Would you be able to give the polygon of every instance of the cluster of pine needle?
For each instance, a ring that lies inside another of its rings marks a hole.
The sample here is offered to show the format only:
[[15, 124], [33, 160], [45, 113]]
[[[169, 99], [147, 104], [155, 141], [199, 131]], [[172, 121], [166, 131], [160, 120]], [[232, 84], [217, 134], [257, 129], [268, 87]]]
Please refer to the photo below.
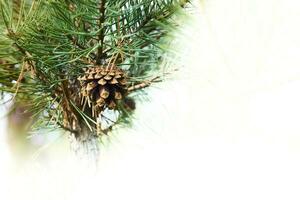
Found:
[[[131, 125], [131, 116], [134, 111], [136, 98], [144, 94], [144, 89], [153, 83], [161, 80], [165, 72], [160, 69], [171, 40], [170, 34], [177, 26], [177, 14], [181, 12], [187, 4], [187, 0], [12, 0], [0, 0], [0, 89], [4, 100], [8, 95], [14, 105], [26, 104], [26, 112], [31, 113], [31, 130], [47, 126], [60, 127], [74, 134], [76, 138], [83, 139], [91, 135], [99, 135], [107, 133], [114, 124]], [[118, 116], [117, 120], [111, 120], [109, 115], [105, 114], [107, 110], [112, 110]], [[100, 125], [106, 121], [110, 121], [111, 126], [104, 128]]]

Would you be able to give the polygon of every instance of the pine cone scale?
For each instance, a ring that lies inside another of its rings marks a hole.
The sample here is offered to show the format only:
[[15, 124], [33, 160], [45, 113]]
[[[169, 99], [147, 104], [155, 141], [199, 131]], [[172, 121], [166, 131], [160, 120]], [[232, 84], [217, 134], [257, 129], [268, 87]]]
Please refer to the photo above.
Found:
[[[126, 92], [127, 77], [123, 70], [115, 66], [110, 67], [100, 66], [95, 66], [89, 68], [85, 70], [83, 75], [77, 78], [81, 84], [81, 94], [82, 98], [88, 99], [88, 104], [92, 109], [92, 113], [97, 115], [106, 108], [112, 109], [116, 108], [117, 104], [116, 102], [123, 99]], [[83, 104], [84, 101], [82, 99], [81, 104]]]

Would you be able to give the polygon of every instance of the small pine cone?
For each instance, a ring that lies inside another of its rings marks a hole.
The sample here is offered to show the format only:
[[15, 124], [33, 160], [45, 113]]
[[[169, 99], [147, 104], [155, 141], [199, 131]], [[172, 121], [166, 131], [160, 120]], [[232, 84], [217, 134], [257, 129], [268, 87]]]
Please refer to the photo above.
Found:
[[127, 79], [126, 75], [123, 70], [115, 66], [95, 66], [89, 68], [85, 70], [84, 74], [78, 78], [81, 84], [81, 93], [82, 99], [81, 104], [83, 104], [87, 101], [92, 110], [94, 116], [100, 113], [104, 108], [115, 109], [117, 105], [116, 102], [124, 98], [126, 91]]

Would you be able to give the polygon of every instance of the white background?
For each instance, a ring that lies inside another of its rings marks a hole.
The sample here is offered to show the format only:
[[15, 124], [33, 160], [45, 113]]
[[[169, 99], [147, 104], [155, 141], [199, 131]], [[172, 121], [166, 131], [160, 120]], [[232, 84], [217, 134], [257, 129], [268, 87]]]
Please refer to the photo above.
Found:
[[[0, 177], [2, 199], [205, 199], [244, 199], [282, 199], [286, 200], [300, 199], [300, 76], [300, 1], [292, 0], [204, 0], [196, 4], [193, 18], [188, 22], [179, 37], [183, 57], [181, 62], [183, 66], [174, 81], [170, 81], [150, 90], [151, 101], [138, 105], [135, 124], [132, 130], [125, 130], [111, 137], [102, 150], [99, 173], [86, 176], [72, 169], [76, 166], [63, 156], [49, 153], [49, 160], [46, 166], [34, 162], [18, 171], [17, 176], [8, 164], [11, 159], [3, 139], [0, 148], [1, 152]], [[54, 143], [49, 149], [56, 148]]]

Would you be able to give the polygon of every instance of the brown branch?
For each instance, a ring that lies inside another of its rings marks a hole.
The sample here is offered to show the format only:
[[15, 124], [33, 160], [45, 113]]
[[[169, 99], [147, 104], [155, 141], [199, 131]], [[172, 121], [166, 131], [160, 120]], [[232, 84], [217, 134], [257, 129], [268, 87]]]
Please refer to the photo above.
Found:
[[176, 71], [178, 71], [178, 69], [174, 69], [173, 72], [166, 72], [162, 74], [164, 75], [160, 76], [156, 76], [149, 80], [146, 80], [142, 82], [131, 86], [127, 88], [127, 92], [132, 92], [136, 90], [141, 89], [148, 87], [153, 83], [156, 82], [160, 82], [162, 81], [161, 77], [165, 75], [168, 75]]
[[162, 80], [156, 80], [160, 78], [160, 76], [156, 76], [158, 77], [154, 77], [153, 79], [144, 81], [135, 85], [128, 87], [127, 90], [128, 92], [132, 92], [136, 90], [145, 88], [149, 86], [154, 82], [159, 82]]
[[18, 93], [21, 81], [24, 79], [24, 74], [27, 63], [23, 61], [21, 71], [15, 85], [14, 84], [13, 88], [16, 88], [14, 97], [16, 97], [17, 93]]
[[12, 1], [13, 7], [13, 19], [17, 21], [18, 19], [19, 21], [20, 16], [21, 2], [21, 0], [14, 0]]
[[99, 26], [100, 32], [98, 36], [98, 40], [100, 43], [100, 45], [97, 52], [96, 63], [97, 64], [102, 64], [103, 55], [104, 43], [105, 33], [104, 29], [105, 15], [105, 5], [106, 1], [105, 0], [101, 0], [100, 3], [99, 9], [100, 15]]
[[68, 81], [64, 80], [61, 84], [61, 87], [63, 94], [62, 104], [61, 104], [64, 114], [64, 123], [69, 125], [71, 128], [73, 124], [73, 120], [78, 121], [78, 119], [73, 108], [70, 104], [71, 97], [70, 90], [68, 88]]
[[[61, 128], [65, 130], [75, 134], [76, 136], [78, 133], [78, 131], [76, 130], [74, 130], [69, 127], [68, 127], [57, 121], [55, 123]], [[55, 118], [52, 114], [48, 113], [50, 118], [50, 122], [52, 118], [55, 119]]]
[[76, 135], [78, 135], [79, 132], [70, 128], [65, 126], [59, 122], [56, 122], [58, 126], [59, 125], [62, 129], [66, 129], [65, 130], [75, 134]]

